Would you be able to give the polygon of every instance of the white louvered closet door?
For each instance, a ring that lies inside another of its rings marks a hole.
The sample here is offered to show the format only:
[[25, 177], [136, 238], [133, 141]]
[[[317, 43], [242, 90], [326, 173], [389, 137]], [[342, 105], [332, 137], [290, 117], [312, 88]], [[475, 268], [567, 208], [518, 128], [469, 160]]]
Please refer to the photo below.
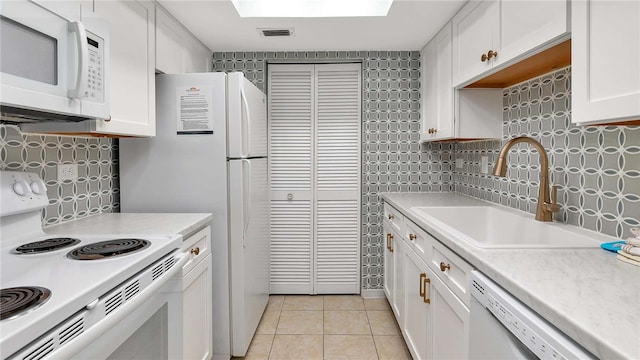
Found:
[[319, 65], [269, 65], [269, 78], [271, 217], [271, 293], [323, 294], [336, 293], [359, 293], [360, 286], [359, 243], [360, 151], [361, 77], [360, 64], [323, 64]]
[[316, 66], [316, 70], [315, 175], [315, 289], [318, 294], [343, 293], [359, 293], [359, 237], [360, 159], [361, 77], [360, 64], [326, 64]]
[[269, 143], [271, 203], [271, 269], [270, 293], [311, 294], [313, 290], [312, 275], [313, 271], [312, 206], [312, 138], [314, 111], [314, 88], [315, 78], [313, 65], [270, 65], [268, 90], [269, 106]]

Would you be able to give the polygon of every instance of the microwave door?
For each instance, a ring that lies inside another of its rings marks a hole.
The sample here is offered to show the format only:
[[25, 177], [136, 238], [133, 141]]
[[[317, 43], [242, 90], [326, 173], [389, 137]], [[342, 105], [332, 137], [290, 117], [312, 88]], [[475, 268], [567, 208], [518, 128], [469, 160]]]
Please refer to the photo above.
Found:
[[38, 110], [43, 109], [52, 112], [76, 114], [81, 113], [81, 100], [69, 98], [69, 90], [74, 88], [78, 77], [78, 54], [83, 51], [77, 26], [74, 27], [72, 22], [55, 14], [48, 10], [28, 1], [5, 1], [0, 8], [0, 76], [2, 99], [2, 105]]

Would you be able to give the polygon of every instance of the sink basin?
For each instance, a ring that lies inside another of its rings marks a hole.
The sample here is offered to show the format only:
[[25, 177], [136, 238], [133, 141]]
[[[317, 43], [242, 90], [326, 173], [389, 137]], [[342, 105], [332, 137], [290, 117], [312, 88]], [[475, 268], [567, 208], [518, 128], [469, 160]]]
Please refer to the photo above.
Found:
[[481, 248], [594, 248], [599, 246], [601, 242], [610, 241], [597, 234], [593, 233], [571, 226], [554, 222], [542, 222], [534, 220], [534, 214], [514, 212], [491, 206], [476, 206], [474, 207], [414, 207], [410, 209], [414, 214], [423, 218], [435, 228], [446, 232], [461, 240]]

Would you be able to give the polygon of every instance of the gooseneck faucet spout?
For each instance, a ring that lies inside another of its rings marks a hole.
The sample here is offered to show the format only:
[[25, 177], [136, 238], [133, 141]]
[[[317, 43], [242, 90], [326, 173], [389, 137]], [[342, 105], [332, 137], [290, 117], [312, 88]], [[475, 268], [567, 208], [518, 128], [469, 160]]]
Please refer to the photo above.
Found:
[[549, 167], [547, 154], [543, 146], [537, 141], [530, 137], [521, 136], [509, 140], [502, 148], [499, 154], [494, 168], [493, 175], [505, 178], [507, 169], [506, 166], [506, 158], [510, 149], [515, 145], [519, 143], [527, 143], [534, 147], [538, 152], [540, 160], [540, 175], [538, 201], [537, 206], [535, 220], [547, 222], [553, 221], [553, 213], [559, 211], [560, 207], [557, 203], [557, 187], [553, 186], [553, 199], [550, 199], [549, 182]]

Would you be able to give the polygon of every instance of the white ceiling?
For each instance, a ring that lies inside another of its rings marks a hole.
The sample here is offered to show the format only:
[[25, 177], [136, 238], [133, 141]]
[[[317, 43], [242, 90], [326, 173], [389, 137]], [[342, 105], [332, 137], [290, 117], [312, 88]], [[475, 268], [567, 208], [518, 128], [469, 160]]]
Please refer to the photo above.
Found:
[[[351, 18], [240, 18], [230, 0], [160, 0], [161, 5], [177, 18], [182, 23], [212, 51], [296, 51], [345, 50], [420, 50], [433, 35], [456, 13], [467, 0], [395, 0], [386, 17]], [[265, 38], [258, 33], [257, 28], [294, 28], [294, 37]]]

